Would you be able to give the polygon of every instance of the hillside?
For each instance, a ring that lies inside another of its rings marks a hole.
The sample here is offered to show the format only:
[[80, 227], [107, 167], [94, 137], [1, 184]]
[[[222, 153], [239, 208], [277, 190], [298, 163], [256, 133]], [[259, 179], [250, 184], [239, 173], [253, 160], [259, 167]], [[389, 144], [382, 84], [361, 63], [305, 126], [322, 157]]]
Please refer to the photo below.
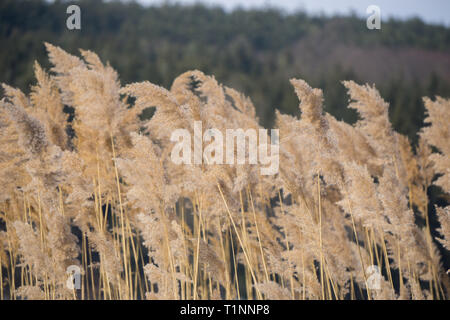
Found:
[[440, 26], [428, 25], [417, 19], [405, 21], [383, 21], [381, 31], [366, 29], [364, 20], [356, 17], [333, 17], [309, 16], [302, 12], [287, 15], [273, 9], [228, 12], [215, 7], [168, 5], [157, 7], [143, 7], [134, 3], [91, 1], [78, 1], [82, 11], [82, 31], [68, 31], [65, 26], [67, 2], [61, 1], [50, 3], [39, 0], [7, 0], [0, 3], [0, 35], [2, 46], [0, 53], [0, 81], [28, 90], [33, 81], [32, 66], [34, 58], [45, 65], [44, 41], [58, 45], [76, 54], [79, 47], [95, 51], [119, 72], [123, 84], [146, 79], [169, 88], [175, 76], [189, 69], [198, 69], [208, 74], [214, 74], [217, 80], [249, 95], [255, 103], [260, 120], [266, 126], [272, 126], [275, 107], [292, 115], [298, 111], [296, 98], [287, 80], [292, 77], [303, 78], [312, 85], [325, 89], [325, 108], [339, 119], [354, 122], [357, 114], [344, 107], [348, 98], [338, 81], [351, 79], [361, 83], [374, 83], [384, 98], [391, 103], [390, 114], [394, 127], [415, 141], [417, 129], [423, 125], [424, 110], [421, 97], [437, 95], [450, 96], [450, 29]]

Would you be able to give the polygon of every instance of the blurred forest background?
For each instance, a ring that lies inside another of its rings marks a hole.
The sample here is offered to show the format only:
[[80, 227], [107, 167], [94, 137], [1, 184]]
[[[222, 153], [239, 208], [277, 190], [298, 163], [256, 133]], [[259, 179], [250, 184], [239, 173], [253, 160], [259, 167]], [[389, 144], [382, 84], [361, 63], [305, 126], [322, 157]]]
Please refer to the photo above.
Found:
[[[290, 114], [298, 114], [298, 101], [288, 80], [292, 77], [305, 79], [310, 85], [324, 89], [325, 109], [339, 119], [351, 122], [356, 121], [356, 113], [346, 108], [348, 97], [340, 81], [352, 79], [360, 83], [375, 84], [384, 98], [391, 103], [390, 116], [395, 128], [413, 141], [417, 140], [416, 133], [423, 124], [424, 110], [421, 97], [439, 95], [450, 98], [450, 27], [426, 24], [419, 19], [382, 21], [382, 30], [367, 30], [365, 20], [355, 16], [312, 16], [302, 12], [287, 14], [275, 9], [234, 10], [230, 12], [217, 7], [198, 5], [185, 6], [171, 3], [158, 6], [144, 7], [136, 3], [107, 2], [100, 0], [78, 1], [0, 0], [0, 81], [27, 91], [33, 82], [33, 61], [37, 60], [45, 67], [49, 67], [43, 41], [60, 46], [70, 53], [78, 54], [78, 48], [88, 49], [97, 52], [103, 61], [108, 61], [119, 73], [122, 84], [146, 80], [168, 88], [176, 76], [190, 69], [197, 69], [215, 76], [219, 82], [236, 89], [251, 97], [256, 107], [261, 123], [267, 127], [272, 126], [275, 108]], [[81, 30], [67, 30], [66, 25], [66, 8], [73, 2], [81, 7]]]

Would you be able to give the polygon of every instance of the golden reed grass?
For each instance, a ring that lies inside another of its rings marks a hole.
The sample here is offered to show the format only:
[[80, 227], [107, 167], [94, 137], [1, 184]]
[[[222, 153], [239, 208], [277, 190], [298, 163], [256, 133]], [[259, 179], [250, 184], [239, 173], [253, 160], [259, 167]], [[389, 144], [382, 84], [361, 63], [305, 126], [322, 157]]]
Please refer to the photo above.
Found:
[[[121, 87], [116, 72], [90, 51], [81, 51], [82, 58], [73, 56], [50, 44], [46, 44], [52, 66], [49, 74], [35, 63], [36, 82], [29, 95], [3, 84], [4, 96], [0, 103], [0, 299], [447, 299], [449, 291], [449, 279], [435, 241], [450, 249], [450, 227], [449, 208], [435, 208], [441, 225], [439, 238], [434, 239], [430, 230], [428, 188], [434, 184], [448, 194], [450, 190], [450, 100], [424, 98], [427, 126], [421, 131], [418, 145], [414, 152], [407, 138], [393, 130], [388, 118], [388, 106], [374, 87], [358, 85], [351, 81], [343, 82], [351, 99], [349, 106], [359, 113], [360, 119], [354, 126], [338, 121], [322, 110], [322, 92], [297, 79], [290, 80], [300, 101], [301, 118], [276, 113], [276, 126], [280, 134], [280, 172], [269, 176], [259, 175], [259, 165], [176, 165], [171, 160], [171, 132], [180, 127], [193, 132], [194, 121], [201, 121], [203, 129], [260, 128], [252, 102], [246, 97], [198, 71], [189, 71], [177, 77], [169, 91], [146, 81]], [[74, 265], [81, 268], [81, 289], [69, 289], [67, 269]], [[150, 107], [157, 109], [150, 119], [141, 116]], [[68, 107], [74, 108], [73, 120], [63, 109]]]

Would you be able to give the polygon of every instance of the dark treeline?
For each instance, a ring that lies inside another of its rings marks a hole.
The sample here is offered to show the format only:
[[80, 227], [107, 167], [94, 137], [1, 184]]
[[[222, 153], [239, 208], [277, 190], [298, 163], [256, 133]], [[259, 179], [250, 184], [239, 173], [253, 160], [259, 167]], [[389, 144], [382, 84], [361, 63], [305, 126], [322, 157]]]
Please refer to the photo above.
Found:
[[292, 77], [303, 78], [313, 86], [323, 88], [326, 110], [338, 118], [351, 122], [356, 120], [356, 114], [346, 108], [348, 97], [340, 81], [350, 79], [363, 83], [375, 84], [385, 99], [391, 103], [391, 119], [396, 129], [415, 140], [417, 131], [423, 124], [424, 108], [420, 97], [439, 95], [450, 98], [450, 28], [426, 24], [419, 19], [382, 21], [382, 30], [368, 30], [364, 19], [354, 16], [339, 17], [311, 16], [303, 12], [287, 14], [275, 9], [243, 10], [226, 11], [220, 8], [200, 5], [186, 6], [171, 4], [154, 7], [143, 7], [136, 3], [104, 2], [100, 0], [78, 1], [81, 11], [81, 30], [66, 30], [66, 7], [74, 1], [47, 2], [42, 0], [1, 0], [0, 5], [0, 81], [28, 91], [33, 78], [33, 61], [38, 60], [44, 67], [48, 67], [43, 41], [60, 46], [68, 52], [77, 53], [78, 48], [89, 49], [97, 52], [103, 61], [108, 61], [119, 73], [122, 84], [146, 80], [169, 88], [176, 75], [191, 69], [198, 69], [215, 76], [218, 81], [241, 91], [253, 99], [262, 124], [272, 126], [275, 107], [285, 113], [298, 113], [298, 101], [288, 80]]

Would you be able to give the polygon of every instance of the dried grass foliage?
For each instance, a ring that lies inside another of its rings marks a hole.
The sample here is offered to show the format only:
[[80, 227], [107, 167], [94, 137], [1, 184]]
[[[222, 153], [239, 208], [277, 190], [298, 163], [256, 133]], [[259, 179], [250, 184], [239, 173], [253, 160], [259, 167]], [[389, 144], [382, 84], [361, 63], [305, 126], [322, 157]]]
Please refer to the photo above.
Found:
[[[427, 190], [432, 185], [440, 187], [444, 193], [450, 193], [450, 99], [424, 99], [427, 116], [418, 147], [414, 151], [407, 138], [392, 129], [388, 116], [388, 105], [374, 87], [343, 81], [351, 100], [349, 107], [360, 113], [360, 120], [353, 126], [337, 120], [322, 110], [323, 95], [321, 90], [312, 88], [303, 80], [290, 80], [300, 101], [301, 118], [276, 113], [276, 126], [280, 131], [280, 171], [275, 176], [260, 176], [258, 165], [176, 165], [170, 160], [172, 130], [185, 128], [192, 132], [194, 121], [201, 121], [204, 129], [260, 128], [251, 99], [198, 71], [189, 71], [179, 76], [168, 90], [148, 82], [130, 84], [122, 87], [117, 74], [111, 66], [103, 64], [95, 53], [81, 50], [81, 59], [50, 44], [46, 45], [53, 68], [48, 73], [35, 63], [36, 82], [29, 95], [3, 84], [4, 96], [0, 103], [0, 276], [1, 299], [236, 299], [446, 299], [450, 282], [434, 240], [450, 250], [450, 230], [449, 207], [437, 208], [441, 237], [433, 239], [430, 231]], [[76, 292], [67, 288], [67, 268], [78, 264], [82, 270], [82, 288]], [[371, 264], [379, 266], [381, 273], [380, 289], [370, 290], [368, 268]], [[140, 114], [148, 107], [156, 107], [154, 117], [143, 121]], [[64, 106], [74, 108], [74, 119], [70, 123]], [[74, 136], [68, 134], [68, 125], [73, 128]]]

